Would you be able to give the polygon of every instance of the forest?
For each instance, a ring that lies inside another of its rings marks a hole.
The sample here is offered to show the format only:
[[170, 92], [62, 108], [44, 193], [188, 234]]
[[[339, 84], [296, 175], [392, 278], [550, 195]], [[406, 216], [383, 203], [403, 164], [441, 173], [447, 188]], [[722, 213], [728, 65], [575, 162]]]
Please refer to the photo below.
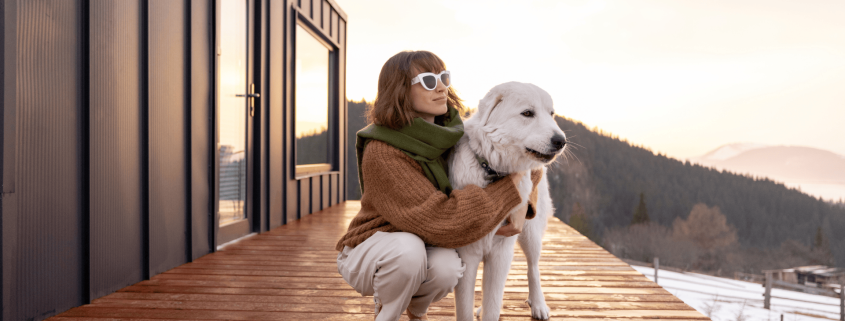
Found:
[[[845, 234], [834, 231], [845, 231], [845, 207], [842, 203], [832, 204], [766, 178], [723, 171], [681, 161], [636, 145], [596, 128], [589, 128], [577, 121], [556, 115], [557, 123], [566, 134], [570, 155], [559, 159], [549, 167], [548, 176], [556, 216], [616, 255], [625, 258], [648, 261], [655, 256], [662, 256], [661, 265], [711, 272], [727, 273], [733, 271], [759, 274], [762, 270], [813, 264], [829, 264], [845, 268]], [[359, 199], [354, 143], [355, 133], [367, 124], [364, 114], [368, 103], [349, 101], [347, 190], [349, 199]]]

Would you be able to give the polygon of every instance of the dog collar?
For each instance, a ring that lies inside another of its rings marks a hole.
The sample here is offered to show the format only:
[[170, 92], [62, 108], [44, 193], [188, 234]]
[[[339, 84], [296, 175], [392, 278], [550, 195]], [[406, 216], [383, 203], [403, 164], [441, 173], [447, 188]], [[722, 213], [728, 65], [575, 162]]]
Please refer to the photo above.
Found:
[[490, 182], [494, 182], [507, 176], [507, 174], [503, 174], [498, 172], [490, 167], [489, 162], [484, 158], [476, 154], [475, 156], [479, 164], [486, 173], [485, 180]]

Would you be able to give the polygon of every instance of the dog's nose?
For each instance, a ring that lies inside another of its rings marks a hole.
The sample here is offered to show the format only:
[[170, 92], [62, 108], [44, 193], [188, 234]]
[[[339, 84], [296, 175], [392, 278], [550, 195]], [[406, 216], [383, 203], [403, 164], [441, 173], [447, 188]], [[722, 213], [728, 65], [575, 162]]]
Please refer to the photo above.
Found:
[[554, 150], [557, 151], [561, 150], [565, 145], [566, 143], [566, 139], [563, 135], [555, 134], [551, 139], [551, 144]]

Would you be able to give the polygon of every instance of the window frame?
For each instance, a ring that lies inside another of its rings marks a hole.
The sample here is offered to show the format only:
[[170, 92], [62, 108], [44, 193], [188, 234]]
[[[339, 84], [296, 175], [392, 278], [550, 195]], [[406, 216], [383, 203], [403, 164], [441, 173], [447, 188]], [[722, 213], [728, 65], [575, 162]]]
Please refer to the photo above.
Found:
[[[291, 81], [293, 85], [291, 89], [292, 101], [292, 117], [291, 126], [288, 134], [291, 135], [293, 145], [290, 162], [294, 178], [299, 179], [311, 176], [338, 172], [340, 139], [339, 130], [339, 107], [337, 102], [339, 77], [338, 67], [339, 63], [339, 48], [316, 28], [307, 18], [298, 13], [293, 24], [292, 39], [293, 48], [290, 68], [292, 77]], [[296, 90], [297, 91], [296, 77], [297, 35], [296, 28], [301, 28], [327, 49], [329, 58], [328, 65], [328, 90], [327, 94], [328, 122], [327, 130], [328, 134], [327, 153], [328, 163], [297, 164], [296, 114], [297, 104]]]

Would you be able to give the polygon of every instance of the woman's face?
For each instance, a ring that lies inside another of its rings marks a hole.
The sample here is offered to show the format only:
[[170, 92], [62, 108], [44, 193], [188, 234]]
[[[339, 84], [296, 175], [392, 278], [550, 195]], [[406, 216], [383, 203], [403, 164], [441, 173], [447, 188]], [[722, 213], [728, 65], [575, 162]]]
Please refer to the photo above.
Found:
[[[434, 117], [447, 113], [447, 100], [448, 88], [438, 79], [436, 88], [430, 91], [425, 89], [421, 83], [417, 83], [411, 86], [410, 98], [414, 109], [417, 112], [418, 116], [431, 123], [434, 121]], [[420, 73], [418, 71], [415, 75]]]

